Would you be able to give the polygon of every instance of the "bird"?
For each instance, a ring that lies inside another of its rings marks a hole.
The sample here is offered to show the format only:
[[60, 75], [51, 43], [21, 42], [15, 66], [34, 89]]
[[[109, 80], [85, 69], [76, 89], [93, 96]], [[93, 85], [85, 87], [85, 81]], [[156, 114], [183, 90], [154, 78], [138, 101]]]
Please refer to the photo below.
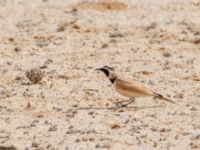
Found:
[[[95, 69], [101, 71], [108, 77], [108, 78], [114, 87], [115, 90], [121, 95], [129, 98], [129, 100], [127, 101], [123, 101], [116, 103], [119, 104], [123, 107], [126, 107], [132, 103], [135, 102], [135, 98], [138, 97], [145, 97], [152, 96], [163, 100], [168, 102], [176, 104], [175, 103], [175, 102], [168, 98], [163, 96], [163, 95], [153, 91], [149, 88], [148, 88], [144, 85], [141, 83], [137, 82], [134, 80], [129, 79], [121, 75], [122, 74], [118, 72], [113, 68], [108, 66], [104, 66], [100, 68]], [[126, 104], [122, 104], [125, 102], [127, 102]]]

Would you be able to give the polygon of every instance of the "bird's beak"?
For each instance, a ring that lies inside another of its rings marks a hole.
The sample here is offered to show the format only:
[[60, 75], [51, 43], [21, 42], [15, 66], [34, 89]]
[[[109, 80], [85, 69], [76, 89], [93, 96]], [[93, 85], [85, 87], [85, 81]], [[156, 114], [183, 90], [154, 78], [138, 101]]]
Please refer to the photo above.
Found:
[[99, 68], [95, 69], [95, 71], [100, 71], [101, 69], [102, 68]]

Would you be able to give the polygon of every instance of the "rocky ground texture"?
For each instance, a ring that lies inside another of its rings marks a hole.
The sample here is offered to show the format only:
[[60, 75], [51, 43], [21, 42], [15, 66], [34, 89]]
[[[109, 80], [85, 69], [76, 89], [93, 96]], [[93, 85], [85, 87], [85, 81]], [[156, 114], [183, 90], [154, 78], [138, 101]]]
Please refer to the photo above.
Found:
[[[200, 0], [143, 0], [95, 1], [89, 0], [85, 1], [77, 0], [37, 0], [33, 1], [23, 0], [0, 0], [0, 105], [0, 149], [7, 149], [2, 146], [9, 146], [13, 145], [12, 149], [25, 150], [34, 150], [101, 149], [128, 149], [147, 150], [151, 149], [176, 150], [200, 149], [200, 15]], [[104, 65], [115, 67], [129, 77], [145, 84], [160, 93], [167, 96], [176, 101], [176, 105], [158, 99], [148, 98], [138, 98], [135, 103], [126, 108], [116, 108], [114, 102], [128, 99], [117, 94], [109, 82], [102, 73], [97, 72], [93, 70]]]

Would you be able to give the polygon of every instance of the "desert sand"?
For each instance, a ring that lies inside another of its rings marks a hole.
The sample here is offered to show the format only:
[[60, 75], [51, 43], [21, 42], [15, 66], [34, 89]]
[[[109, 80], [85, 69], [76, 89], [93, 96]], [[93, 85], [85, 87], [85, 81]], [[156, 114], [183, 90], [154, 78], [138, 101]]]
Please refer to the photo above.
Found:
[[[0, 134], [0, 147], [7, 146], [14, 146], [9, 149], [26, 150], [91, 150], [96, 149], [129, 150], [149, 150], [154, 149], [161, 150], [179, 150], [200, 149], [200, 0], [121, 0], [117, 1], [67, 0], [0, 0]], [[128, 99], [116, 93], [111, 84], [103, 74], [94, 70], [105, 65], [113, 67], [120, 71], [126, 76], [143, 83], [157, 92], [169, 97], [175, 101], [176, 105], [150, 97], [139, 98], [127, 108], [116, 108], [114, 103]], [[40, 82], [33, 84], [26, 77], [24, 73], [34, 68], [38, 68], [44, 72], [44, 77]]]

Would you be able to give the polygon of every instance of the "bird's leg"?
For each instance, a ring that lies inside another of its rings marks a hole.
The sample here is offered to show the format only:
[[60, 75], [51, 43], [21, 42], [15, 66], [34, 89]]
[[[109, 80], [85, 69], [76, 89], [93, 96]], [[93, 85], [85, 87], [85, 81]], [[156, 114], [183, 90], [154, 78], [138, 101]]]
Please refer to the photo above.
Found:
[[123, 101], [116, 102], [116, 104], [121, 104], [125, 102], [129, 102], [130, 100], [131, 99]]
[[126, 102], [130, 102], [130, 99], [125, 101], [120, 101], [115, 103], [117, 107], [123, 107], [123, 103]]
[[135, 102], [135, 98], [133, 97], [129, 99], [131, 100], [128, 101], [128, 103], [120, 105], [123, 107], [126, 107], [132, 103]]

